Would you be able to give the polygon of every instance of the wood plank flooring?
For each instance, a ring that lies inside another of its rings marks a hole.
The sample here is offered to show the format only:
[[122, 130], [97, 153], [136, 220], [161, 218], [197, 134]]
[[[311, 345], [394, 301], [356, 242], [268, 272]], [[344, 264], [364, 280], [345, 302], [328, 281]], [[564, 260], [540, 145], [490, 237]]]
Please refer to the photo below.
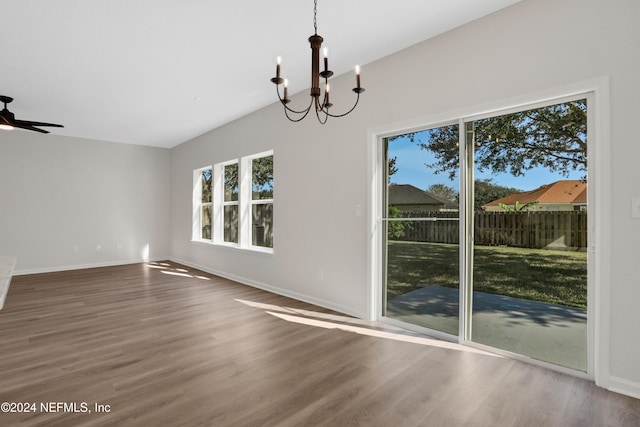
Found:
[[[640, 426], [640, 400], [608, 392], [589, 382], [512, 360], [409, 334], [394, 333], [382, 325], [355, 319], [239, 284], [174, 263], [160, 262], [14, 277], [0, 319], [0, 402], [36, 403], [36, 412], [0, 413], [0, 425], [41, 426], [431, 426]], [[108, 405], [109, 412], [96, 412], [95, 404]]]

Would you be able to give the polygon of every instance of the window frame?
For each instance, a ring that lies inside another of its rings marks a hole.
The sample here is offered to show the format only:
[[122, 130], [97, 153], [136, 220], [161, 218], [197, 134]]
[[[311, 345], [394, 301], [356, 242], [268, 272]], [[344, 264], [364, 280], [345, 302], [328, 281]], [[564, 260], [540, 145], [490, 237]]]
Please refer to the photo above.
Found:
[[240, 243], [240, 229], [237, 225], [238, 233], [238, 242], [230, 242], [224, 240], [224, 208], [228, 206], [238, 206], [238, 220], [240, 216], [240, 206], [241, 194], [240, 185], [238, 185], [238, 201], [225, 201], [225, 168], [230, 165], [237, 164], [240, 172], [239, 158], [226, 161], [214, 164], [213, 169], [214, 176], [213, 183], [213, 220], [212, 224], [214, 229], [212, 243], [217, 245], [233, 247], [239, 247]]
[[[245, 157], [246, 164], [248, 187], [248, 210], [247, 215], [248, 220], [247, 231], [248, 238], [247, 245], [256, 250], [273, 250], [273, 229], [271, 238], [272, 242], [272, 247], [267, 246], [255, 245], [253, 243], [254, 238], [253, 209], [255, 205], [271, 205], [273, 211], [274, 204], [273, 185], [274, 178], [272, 181], [272, 197], [268, 199], [253, 199], [253, 161], [259, 159], [269, 157], [274, 157], [272, 150]], [[273, 166], [271, 173], [273, 174], [275, 168]]]
[[[608, 269], [610, 262], [607, 248], [611, 247], [605, 233], [610, 203], [606, 202], [608, 193], [606, 189], [610, 188], [608, 161], [609, 136], [607, 132], [609, 120], [609, 81], [605, 78], [598, 78], [505, 101], [501, 100], [478, 107], [474, 106], [408, 122], [371, 129], [368, 133], [369, 144], [368, 149], [369, 170], [368, 177], [373, 184], [369, 185], [370, 206], [368, 227], [371, 233], [368, 246], [368, 276], [369, 288], [367, 310], [368, 320], [384, 320], [381, 314], [383, 281], [380, 267], [382, 232], [380, 225], [382, 214], [382, 191], [375, 185], [383, 172], [383, 142], [386, 137], [432, 127], [454, 120], [463, 125], [467, 122], [526, 109], [549, 105], [586, 97], [589, 108], [587, 123], [589, 134], [587, 141], [589, 156], [588, 179], [591, 183], [587, 199], [595, 201], [589, 205], [589, 254], [591, 258], [588, 262], [588, 323], [587, 327], [588, 341], [587, 357], [588, 369], [586, 374], [529, 358], [510, 355], [512, 357], [574, 376], [595, 379], [597, 384], [602, 381], [602, 370], [608, 367], [602, 360], [606, 359], [607, 351], [602, 352], [597, 342], [608, 337], [607, 313], [601, 314], [601, 304], [596, 304], [597, 299], [609, 294], [606, 280], [601, 272]], [[470, 346], [475, 346], [461, 337], [454, 338], [442, 336], [444, 340], [451, 340]], [[466, 150], [461, 153], [461, 158], [465, 158]], [[461, 192], [461, 201], [465, 198]]]
[[[240, 222], [241, 210], [240, 206], [241, 196], [241, 168], [239, 160], [235, 160], [229, 161], [222, 164], [220, 176], [222, 186], [222, 190], [220, 195], [221, 203], [220, 219], [221, 223], [220, 229], [221, 243], [228, 245], [236, 246], [240, 245]], [[226, 200], [226, 167], [236, 165], [237, 169], [238, 181], [236, 184], [237, 194], [237, 200]], [[236, 222], [235, 226], [237, 235], [235, 241], [231, 240], [226, 240], [225, 231], [225, 226], [226, 222], [225, 217], [225, 212], [227, 207], [233, 207], [236, 206]]]
[[[220, 246], [269, 254], [274, 254], [273, 247], [253, 245], [253, 206], [270, 204], [274, 207], [274, 198], [253, 200], [252, 194], [253, 186], [253, 160], [265, 157], [274, 156], [274, 150], [269, 150], [213, 164], [212, 170], [212, 240], [193, 239], [201, 242], [205, 242]], [[238, 212], [238, 242], [224, 241], [224, 209], [229, 206], [237, 206]], [[225, 201], [225, 167], [238, 164], [238, 200]], [[194, 231], [197, 222], [194, 211]], [[201, 168], [193, 172], [197, 173], [206, 168]], [[194, 190], [194, 201], [196, 200]]]
[[[213, 212], [209, 222], [211, 225], [211, 238], [207, 239], [202, 237], [202, 223], [203, 225], [202, 211], [203, 207], [210, 206], [213, 210], [213, 170], [212, 166], [204, 166], [193, 171], [193, 196], [192, 203], [193, 207], [192, 218], [192, 240], [202, 242], [211, 242], [214, 234], [213, 219]], [[203, 178], [203, 172], [210, 169], [211, 173], [211, 189], [212, 193], [211, 202], [203, 202], [202, 197], [203, 187], [202, 189]]]

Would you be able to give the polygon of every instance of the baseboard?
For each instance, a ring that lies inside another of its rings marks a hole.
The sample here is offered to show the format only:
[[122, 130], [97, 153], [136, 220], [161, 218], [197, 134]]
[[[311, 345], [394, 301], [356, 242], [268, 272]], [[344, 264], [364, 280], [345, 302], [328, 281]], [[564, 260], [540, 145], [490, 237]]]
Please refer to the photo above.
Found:
[[39, 268], [14, 270], [12, 274], [14, 276], [57, 272], [93, 268], [107, 267], [141, 263], [145, 262], [169, 260], [194, 268], [249, 286], [325, 308], [344, 314], [363, 319], [367, 318], [366, 313], [361, 313], [353, 310], [349, 307], [344, 306], [325, 300], [312, 297], [275, 286], [234, 275], [224, 271], [214, 269], [201, 265], [189, 262], [181, 259], [169, 257], [154, 257], [152, 260], [136, 259], [112, 261], [107, 262]]
[[74, 265], [70, 265], [55, 267], [48, 267], [32, 269], [28, 269], [14, 270], [12, 274], [14, 276], [47, 273], [65, 271], [93, 268], [107, 267], [140, 263], [147, 262], [155, 262], [169, 259], [169, 257], [158, 257], [151, 259], [142, 259], [122, 260], [97, 263]]
[[613, 392], [626, 395], [640, 400], [640, 383], [617, 377], [611, 375], [608, 380], [607, 389]]
[[194, 268], [249, 286], [269, 292], [304, 302], [318, 306], [361, 319], [367, 319], [366, 313], [362, 313], [355, 311], [348, 307], [344, 306], [328, 301], [292, 291], [261, 282], [238, 276], [222, 271], [214, 269], [177, 258], [170, 258], [171, 261]]

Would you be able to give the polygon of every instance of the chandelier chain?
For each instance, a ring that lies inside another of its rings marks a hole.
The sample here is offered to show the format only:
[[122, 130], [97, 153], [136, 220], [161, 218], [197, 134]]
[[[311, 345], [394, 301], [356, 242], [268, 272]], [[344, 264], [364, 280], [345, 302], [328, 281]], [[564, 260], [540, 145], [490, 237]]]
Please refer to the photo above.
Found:
[[317, 11], [317, 0], [314, 0], [314, 21], [313, 19], [314, 27], [314, 31], [316, 35], [317, 33], [317, 17], [316, 19]]

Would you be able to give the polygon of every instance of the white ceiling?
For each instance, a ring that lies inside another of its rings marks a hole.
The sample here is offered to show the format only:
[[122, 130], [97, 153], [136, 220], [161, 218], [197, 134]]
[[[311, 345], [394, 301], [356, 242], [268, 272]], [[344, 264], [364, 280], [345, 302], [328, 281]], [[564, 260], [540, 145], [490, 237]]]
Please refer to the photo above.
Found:
[[[171, 147], [275, 102], [275, 87], [268, 81], [275, 73], [275, 57], [283, 56], [283, 70], [290, 78], [290, 94], [308, 88], [310, 68], [308, 36], [313, 33], [313, 0], [187, 0], [0, 0], [2, 26], [0, 76], [0, 94], [15, 98], [9, 109], [20, 119], [64, 124], [64, 129], [48, 128], [54, 134], [110, 141], [164, 147]], [[366, 80], [366, 64], [519, 1], [514, 0], [318, 0], [318, 31], [329, 48], [330, 67], [337, 74], [351, 72], [355, 63], [362, 64], [363, 87]]]

